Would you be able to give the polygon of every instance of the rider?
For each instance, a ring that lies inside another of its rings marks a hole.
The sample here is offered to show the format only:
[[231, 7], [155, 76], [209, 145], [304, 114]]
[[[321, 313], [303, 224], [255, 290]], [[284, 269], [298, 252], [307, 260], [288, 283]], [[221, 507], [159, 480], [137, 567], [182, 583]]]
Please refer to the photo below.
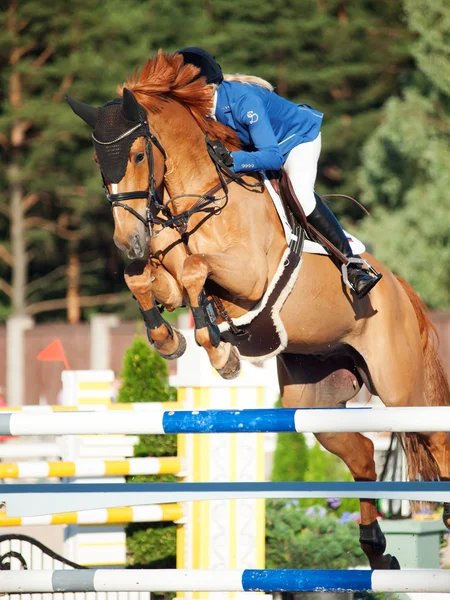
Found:
[[[316, 197], [314, 190], [318, 161], [321, 149], [321, 127], [323, 114], [304, 104], [297, 105], [278, 96], [269, 83], [257, 77], [242, 75], [223, 75], [221, 68], [212, 55], [199, 47], [188, 47], [177, 52], [182, 55], [185, 63], [193, 64], [200, 69], [200, 76], [205, 76], [207, 84], [214, 84], [214, 118], [235, 130], [245, 149], [230, 153], [221, 142], [214, 142], [218, 155], [230, 169], [237, 172], [276, 170], [283, 168], [289, 177], [309, 223], [341, 252], [348, 259], [361, 259], [353, 254], [348, 239], [335, 216], [324, 202]], [[347, 266], [347, 277], [358, 298], [365, 296], [377, 283], [382, 276], [366, 270], [361, 262], [349, 262]]]

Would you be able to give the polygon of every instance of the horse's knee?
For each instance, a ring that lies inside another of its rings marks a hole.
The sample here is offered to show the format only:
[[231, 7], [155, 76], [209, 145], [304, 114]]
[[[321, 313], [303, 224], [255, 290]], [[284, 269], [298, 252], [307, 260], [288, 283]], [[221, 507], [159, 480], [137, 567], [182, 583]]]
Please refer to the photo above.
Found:
[[124, 274], [125, 281], [128, 287], [133, 294], [138, 295], [147, 293], [151, 289], [154, 278], [150, 268], [148, 268], [148, 262], [138, 260], [133, 262], [126, 267]]
[[192, 300], [191, 294], [199, 294], [202, 289], [209, 274], [209, 267], [205, 258], [200, 255], [191, 255], [185, 260], [181, 277], [181, 282], [183, 286], [188, 292]]

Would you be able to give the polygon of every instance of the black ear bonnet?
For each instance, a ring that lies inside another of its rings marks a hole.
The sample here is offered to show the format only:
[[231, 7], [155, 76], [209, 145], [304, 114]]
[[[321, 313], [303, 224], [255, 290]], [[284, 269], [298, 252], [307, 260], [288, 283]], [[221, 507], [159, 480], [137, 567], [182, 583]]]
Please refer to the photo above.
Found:
[[131, 119], [126, 117], [123, 113], [123, 101], [120, 97], [107, 103], [98, 109], [98, 117], [92, 136], [96, 153], [102, 173], [106, 181], [110, 183], [119, 183], [126, 173], [129, 154], [132, 145], [137, 138], [146, 135], [148, 131], [147, 118], [144, 108], [136, 102], [138, 109], [135, 114], [128, 115]]

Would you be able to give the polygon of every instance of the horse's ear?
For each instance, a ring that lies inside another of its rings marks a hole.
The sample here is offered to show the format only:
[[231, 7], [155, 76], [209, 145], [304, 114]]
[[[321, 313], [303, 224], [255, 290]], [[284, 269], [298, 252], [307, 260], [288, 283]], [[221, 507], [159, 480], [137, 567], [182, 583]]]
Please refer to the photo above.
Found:
[[132, 92], [129, 89], [125, 88], [123, 90], [123, 94], [122, 113], [125, 118], [130, 121], [141, 121], [140, 106]]
[[88, 105], [78, 101], [74, 99], [67, 95], [65, 95], [65, 99], [75, 114], [83, 120], [93, 129], [95, 128], [97, 122], [99, 109]]

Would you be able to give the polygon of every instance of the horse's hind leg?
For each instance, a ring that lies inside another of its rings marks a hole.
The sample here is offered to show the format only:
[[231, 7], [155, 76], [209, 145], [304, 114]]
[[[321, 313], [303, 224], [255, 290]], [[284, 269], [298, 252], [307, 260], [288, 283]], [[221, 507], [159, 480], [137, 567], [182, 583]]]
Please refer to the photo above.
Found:
[[175, 280], [158, 261], [151, 259], [147, 261], [137, 260], [126, 267], [125, 274], [125, 281], [138, 303], [146, 326], [148, 339], [154, 348], [163, 358], [172, 359], [180, 357], [185, 352], [186, 344], [184, 336], [164, 319], [155, 303], [155, 298], [168, 309], [172, 310], [182, 305], [182, 292]]
[[[372, 441], [359, 433], [324, 433], [315, 435], [323, 447], [343, 460], [349, 469], [355, 481], [376, 481], [377, 477], [374, 459], [374, 447]], [[360, 499], [361, 518], [360, 529], [360, 544], [369, 561], [371, 569], [400, 569], [399, 564], [396, 558], [388, 554], [384, 554], [386, 547], [386, 541], [377, 520], [376, 501], [371, 499]]]
[[[429, 406], [450, 405], [450, 393], [447, 378], [431, 337], [431, 325], [426, 314], [426, 309], [415, 292], [407, 283], [397, 279], [385, 277], [384, 294], [378, 291], [377, 306], [378, 312], [368, 323], [364, 335], [355, 340], [355, 347], [364, 358], [376, 392], [387, 407]], [[420, 477], [424, 480], [450, 479], [450, 441], [446, 432], [430, 432], [401, 434], [407, 458], [409, 476], [411, 480], [416, 480]], [[444, 523], [449, 527], [450, 510], [446, 516], [444, 506]]]
[[[284, 354], [278, 361], [278, 369], [283, 406], [295, 408], [328, 408], [344, 407], [346, 402], [356, 395], [360, 388], [360, 382], [350, 359], [337, 357], [323, 362], [314, 357]], [[376, 481], [377, 477], [375, 469], [373, 442], [359, 433], [323, 433], [315, 435], [322, 446], [343, 460], [349, 469], [355, 481]], [[384, 555], [386, 544], [385, 538], [378, 524], [375, 499], [360, 499], [361, 514], [360, 535], [361, 546], [373, 569], [399, 569], [398, 561], [390, 555]]]

